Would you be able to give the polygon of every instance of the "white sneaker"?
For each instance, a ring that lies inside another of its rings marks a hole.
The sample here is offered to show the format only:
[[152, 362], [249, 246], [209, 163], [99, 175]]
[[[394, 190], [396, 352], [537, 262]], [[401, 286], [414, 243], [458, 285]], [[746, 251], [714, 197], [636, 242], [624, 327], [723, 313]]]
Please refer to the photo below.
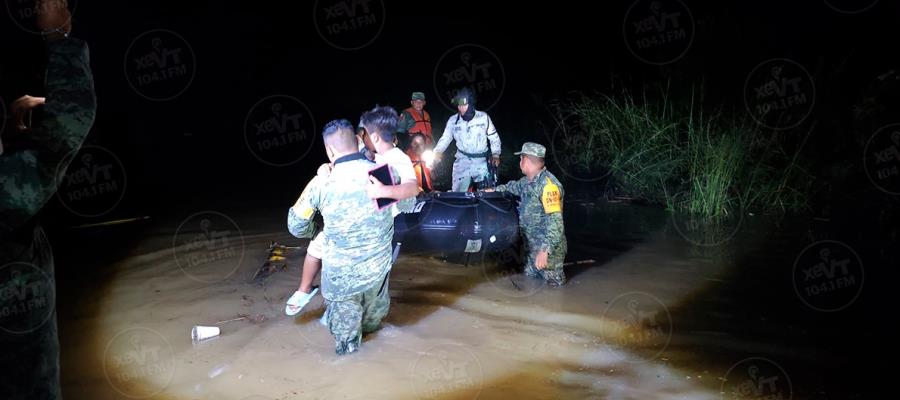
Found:
[[318, 292], [318, 287], [314, 287], [309, 293], [304, 293], [301, 291], [296, 291], [288, 300], [285, 307], [285, 313], [289, 316], [293, 316], [299, 313], [310, 301]]

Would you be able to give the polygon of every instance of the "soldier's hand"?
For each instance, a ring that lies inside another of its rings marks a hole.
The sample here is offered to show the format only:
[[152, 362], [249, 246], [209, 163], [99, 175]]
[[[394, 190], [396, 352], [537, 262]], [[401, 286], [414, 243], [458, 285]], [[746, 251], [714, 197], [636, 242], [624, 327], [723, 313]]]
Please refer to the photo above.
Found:
[[25, 122], [26, 116], [28, 112], [37, 107], [42, 105], [46, 102], [44, 97], [34, 97], [27, 95], [25, 95], [14, 101], [10, 108], [14, 118], [15, 126], [18, 130], [23, 131], [29, 129], [29, 127]]
[[436, 152], [434, 152], [434, 159], [433, 163], [436, 164], [440, 162], [442, 158], [442, 153]]
[[548, 264], [548, 257], [549, 253], [545, 251], [540, 251], [537, 255], [535, 259], [535, 268], [542, 270], [546, 268]]
[[369, 179], [370, 183], [367, 187], [367, 193], [368, 197], [374, 199], [386, 197], [384, 194], [384, 189], [385, 185], [380, 182], [376, 177], [370, 175]]
[[499, 167], [501, 161], [499, 156], [493, 156], [491, 161], [494, 167]]

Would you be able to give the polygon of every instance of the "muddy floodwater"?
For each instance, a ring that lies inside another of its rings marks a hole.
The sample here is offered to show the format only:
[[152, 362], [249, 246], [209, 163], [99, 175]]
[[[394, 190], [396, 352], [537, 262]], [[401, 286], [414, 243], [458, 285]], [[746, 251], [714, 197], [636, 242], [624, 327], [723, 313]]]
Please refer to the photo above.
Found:
[[[713, 228], [673, 218], [660, 209], [620, 204], [572, 204], [565, 209], [571, 261], [595, 260], [567, 268], [570, 281], [564, 288], [549, 289], [497, 263], [515, 261], [518, 253], [470, 257], [467, 267], [427, 254], [401, 254], [390, 276], [391, 309], [380, 330], [365, 337], [361, 350], [350, 356], [336, 357], [331, 336], [318, 320], [325, 309], [320, 295], [297, 317], [284, 316], [284, 303], [297, 287], [304, 250], [288, 251], [286, 266], [259, 283], [250, 279], [266, 259], [271, 240], [295, 247], [307, 244], [286, 234], [281, 211], [262, 216], [211, 213], [170, 221], [156, 221], [142, 228], [134, 244], [92, 258], [104, 260], [104, 268], [87, 265], [57, 267], [70, 287], [60, 287], [59, 308], [62, 380], [66, 399], [525, 399], [761, 399], [852, 398], [858, 387], [831, 378], [842, 375], [848, 355], [841, 346], [820, 346], [837, 336], [816, 308], [859, 307], [854, 303], [865, 278], [839, 248], [830, 249], [837, 262], [821, 261], [821, 248], [803, 252], [812, 242], [806, 230], [750, 216]], [[194, 325], [219, 326], [220, 335], [204, 341], [192, 342], [191, 330]], [[814, 286], [802, 277], [821, 276]], [[63, 250], [78, 258], [78, 248]]]

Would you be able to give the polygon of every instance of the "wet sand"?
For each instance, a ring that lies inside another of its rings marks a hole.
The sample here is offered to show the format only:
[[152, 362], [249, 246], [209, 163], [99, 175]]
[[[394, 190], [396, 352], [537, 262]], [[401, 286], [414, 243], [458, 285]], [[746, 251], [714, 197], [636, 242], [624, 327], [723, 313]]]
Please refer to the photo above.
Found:
[[[266, 258], [269, 241], [305, 246], [276, 225], [240, 223], [246, 231], [220, 229], [219, 242], [198, 240], [199, 229], [182, 226], [154, 231], [112, 266], [115, 273], [87, 299], [79, 300], [77, 310], [62, 311], [66, 332], [61, 332], [64, 394], [69, 398], [242, 399], [497, 399], [520, 398], [623, 399], [708, 399], [749, 397], [729, 394], [746, 375], [733, 372], [741, 353], [764, 353], [773, 346], [737, 340], [733, 336], [694, 325], [689, 302], [697, 303], [713, 285], [728, 281], [736, 263], [720, 254], [728, 248], [691, 246], [670, 227], [664, 212], [617, 205], [612, 213], [587, 206], [568, 211], [567, 219], [595, 221], [590, 230], [569, 222], [570, 259], [594, 258], [598, 263], [569, 268], [570, 284], [554, 290], [496, 264], [492, 259], [471, 259], [469, 267], [445, 262], [426, 255], [401, 254], [390, 279], [391, 310], [380, 330], [365, 337], [361, 351], [341, 358], [334, 354], [332, 337], [317, 321], [325, 309], [320, 295], [297, 317], [284, 316], [284, 302], [296, 288], [304, 251], [290, 251], [286, 270], [276, 272], [260, 284], [249, 279]], [[193, 344], [190, 333], [193, 326], [238, 319], [220, 324], [221, 336]], [[702, 347], [726, 353], [715, 360]], [[780, 386], [776, 391], [786, 394], [797, 390]]]

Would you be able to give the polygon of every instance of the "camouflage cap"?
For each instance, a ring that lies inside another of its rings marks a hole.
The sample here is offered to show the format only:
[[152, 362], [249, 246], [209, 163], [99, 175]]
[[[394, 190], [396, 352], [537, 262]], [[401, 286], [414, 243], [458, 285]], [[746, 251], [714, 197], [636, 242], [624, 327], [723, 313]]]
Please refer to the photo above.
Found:
[[413, 92], [411, 95], [411, 100], [425, 100], [425, 94], [422, 92], [420, 92], [416, 91], [418, 92]]
[[545, 146], [537, 143], [531, 142], [527, 142], [523, 144], [521, 151], [514, 153], [515, 155], [526, 154], [534, 156], [541, 158], [545, 157], [546, 150]]

